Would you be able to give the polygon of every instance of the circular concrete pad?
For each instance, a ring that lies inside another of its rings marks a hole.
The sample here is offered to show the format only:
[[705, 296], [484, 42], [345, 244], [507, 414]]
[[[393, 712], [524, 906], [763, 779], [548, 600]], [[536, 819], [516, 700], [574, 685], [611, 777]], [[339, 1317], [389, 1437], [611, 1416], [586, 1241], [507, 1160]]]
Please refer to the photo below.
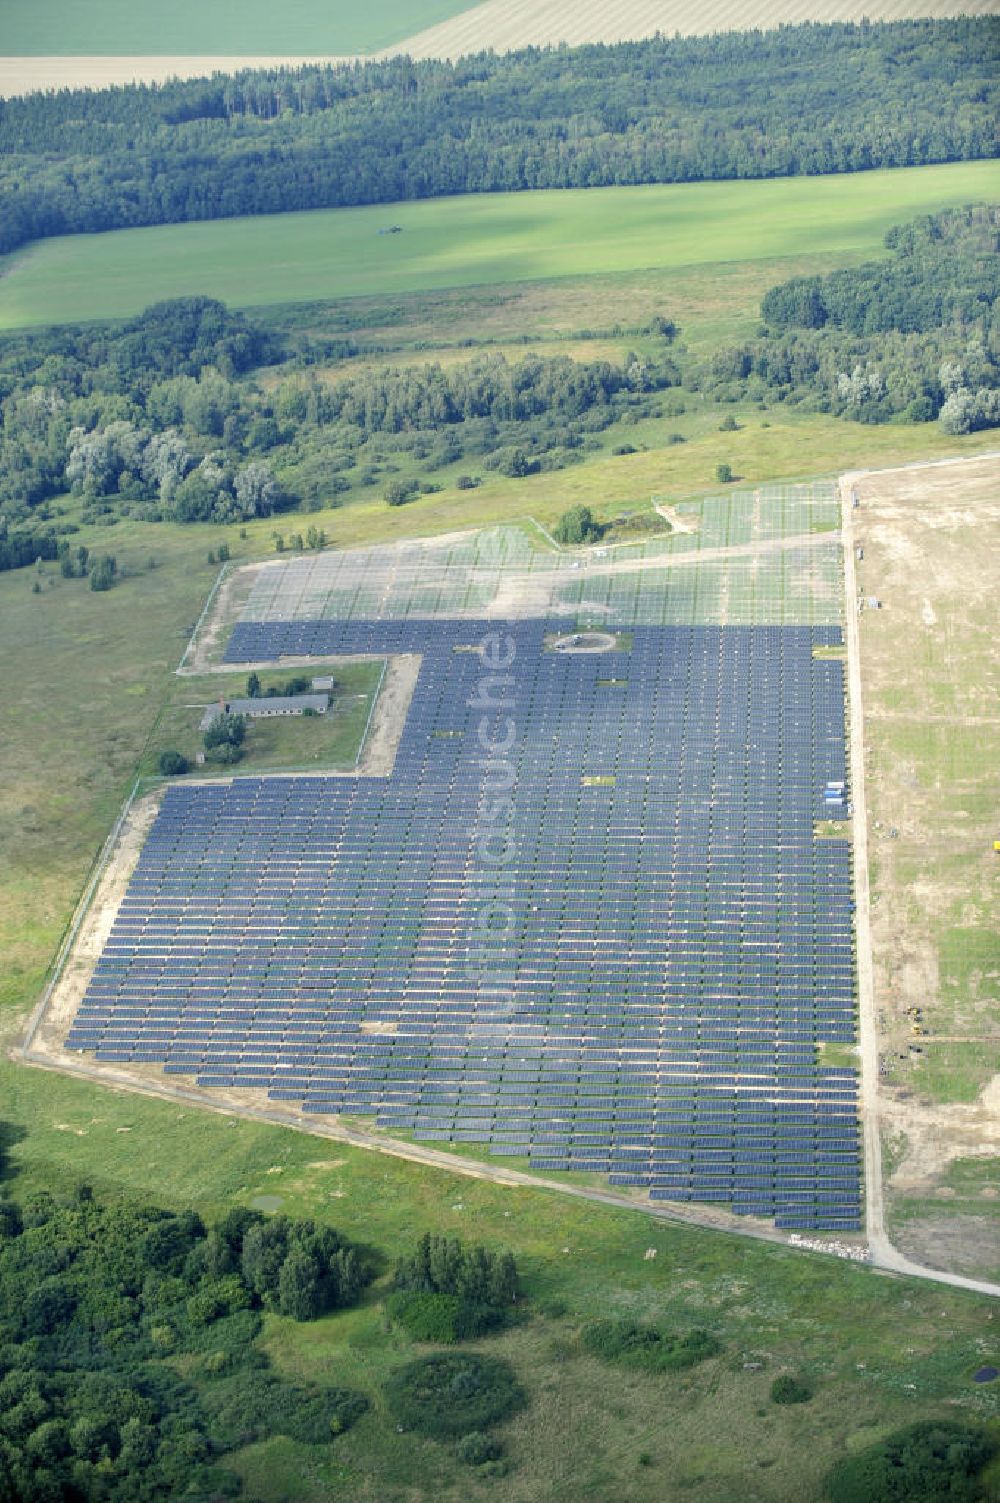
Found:
[[608, 633], [596, 631], [582, 631], [558, 638], [552, 644], [552, 650], [564, 653], [598, 653], [612, 651], [616, 646], [616, 637]]

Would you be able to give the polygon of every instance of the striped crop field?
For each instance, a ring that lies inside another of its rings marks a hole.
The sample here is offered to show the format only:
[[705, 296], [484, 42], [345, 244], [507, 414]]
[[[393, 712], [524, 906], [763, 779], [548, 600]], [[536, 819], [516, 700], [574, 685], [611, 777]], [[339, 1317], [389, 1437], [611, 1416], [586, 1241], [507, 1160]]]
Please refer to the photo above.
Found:
[[960, 15], [1000, 15], [1000, 0], [609, 0], [488, 0], [410, 38], [402, 48], [416, 58], [455, 57], [487, 49], [503, 52], [530, 46], [621, 42], [660, 34], [700, 35], [728, 31], [765, 30], [804, 22], [893, 21], [924, 18], [939, 19]]

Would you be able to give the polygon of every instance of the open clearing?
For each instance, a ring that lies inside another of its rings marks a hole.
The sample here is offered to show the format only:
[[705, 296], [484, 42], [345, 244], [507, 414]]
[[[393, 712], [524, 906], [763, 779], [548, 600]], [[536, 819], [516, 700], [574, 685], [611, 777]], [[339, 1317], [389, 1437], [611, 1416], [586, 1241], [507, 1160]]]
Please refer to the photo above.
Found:
[[[45, 240], [0, 263], [0, 328], [131, 315], [164, 298], [200, 293], [242, 306], [500, 284], [656, 268], [673, 269], [808, 255], [879, 254], [887, 227], [918, 214], [995, 196], [1000, 188], [1000, 167], [993, 161], [823, 177], [468, 196], [409, 203], [174, 225]], [[386, 224], [399, 224], [403, 234], [378, 235]]]
[[1000, 1267], [997, 1174], [1000, 1143], [1000, 857], [992, 847], [1000, 835], [1000, 649], [997, 644], [995, 560], [1000, 550], [1000, 459], [986, 457], [957, 464], [861, 476], [854, 482], [861, 505], [854, 515], [855, 542], [864, 552], [856, 566], [862, 599], [879, 599], [880, 607], [863, 609], [860, 624], [868, 800], [868, 830], [875, 1002], [879, 1038], [885, 1183], [890, 1232], [900, 1250], [930, 1265], [995, 1275]]
[[719, 0], [698, 6], [691, 0], [580, 0], [490, 0], [477, 7], [455, 0], [378, 0], [374, 6], [318, 5], [315, 0], [300, 0], [277, 9], [259, 0], [240, 9], [239, 52], [235, 54], [231, 14], [218, 2], [202, 6], [191, 0], [163, 9], [130, 5], [124, 0], [103, 0], [84, 9], [61, 0], [7, 0], [0, 39], [0, 98], [47, 88], [105, 87], [134, 82], [153, 83], [244, 69], [351, 60], [349, 54], [381, 55], [408, 54], [415, 58], [455, 58], [480, 50], [509, 51], [528, 46], [617, 42], [663, 34], [698, 35], [735, 30], [764, 29], [810, 21], [900, 20], [998, 13], [998, 0], [753, 0], [748, 4]]

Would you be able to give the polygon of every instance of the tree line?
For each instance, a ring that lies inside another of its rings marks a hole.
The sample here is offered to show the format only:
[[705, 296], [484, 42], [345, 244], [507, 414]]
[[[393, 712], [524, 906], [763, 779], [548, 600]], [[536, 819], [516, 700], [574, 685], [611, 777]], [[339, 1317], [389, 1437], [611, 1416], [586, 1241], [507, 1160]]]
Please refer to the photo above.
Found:
[[483, 192], [833, 173], [991, 157], [998, 153], [1000, 27], [994, 17], [952, 20], [796, 26], [772, 31], [525, 51], [505, 56], [482, 54], [452, 63], [401, 59], [350, 66], [263, 70], [227, 78], [33, 95], [0, 103], [0, 254], [47, 236], [204, 219]]
[[[58, 558], [65, 573], [76, 569], [68, 537], [79, 525], [130, 515], [140, 520], [227, 523], [329, 506], [347, 495], [373, 491], [394, 506], [447, 482], [472, 489], [488, 470], [514, 479], [582, 462], [609, 426], [675, 411], [677, 399], [660, 394], [680, 385], [723, 402], [781, 403], [867, 422], [938, 420], [952, 434], [1000, 424], [999, 208], [976, 206], [929, 216], [889, 231], [885, 258], [820, 277], [792, 278], [766, 293], [758, 336], [703, 358], [675, 348], [676, 326], [655, 315], [642, 328], [644, 354], [626, 353], [617, 361], [474, 353], [458, 364], [354, 365], [349, 352], [328, 372], [311, 368], [330, 353], [320, 340], [277, 336], [209, 297], [168, 301], [122, 323], [39, 330], [0, 338], [0, 570]], [[48, 504], [69, 490], [80, 498], [78, 521]], [[89, 569], [95, 589], [114, 581]]]

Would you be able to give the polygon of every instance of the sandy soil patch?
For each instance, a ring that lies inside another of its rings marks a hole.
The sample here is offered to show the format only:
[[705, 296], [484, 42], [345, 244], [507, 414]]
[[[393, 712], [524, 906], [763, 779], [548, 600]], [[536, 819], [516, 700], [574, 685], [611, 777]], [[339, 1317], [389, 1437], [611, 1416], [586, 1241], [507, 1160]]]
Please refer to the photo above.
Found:
[[1000, 1267], [1000, 1255], [997, 1244], [997, 1223], [995, 1218], [965, 1213], [949, 1213], [943, 1206], [941, 1215], [926, 1216], [916, 1221], [902, 1223], [896, 1234], [896, 1242], [901, 1250], [916, 1261], [933, 1268], [952, 1270], [973, 1275], [985, 1270], [994, 1270]]
[[61, 1051], [63, 1042], [81, 1002], [107, 940], [146, 839], [158, 812], [163, 790], [158, 790], [132, 804], [108, 858], [82, 922], [74, 944], [49, 998], [35, 1035], [34, 1045], [44, 1052]]
[[418, 678], [422, 659], [419, 654], [400, 654], [389, 659], [388, 664], [357, 770], [363, 776], [389, 776], [392, 772], [409, 709]]
[[653, 510], [668, 523], [673, 532], [684, 533], [693, 533], [698, 530], [700, 523], [700, 518], [690, 513], [683, 512], [675, 506], [653, 500]]
[[198, 622], [178, 671], [183, 675], [204, 673], [214, 669], [227, 667], [221, 661], [229, 626], [239, 618], [250, 594], [257, 575], [268, 566], [268, 560], [243, 565], [221, 576], [205, 607], [202, 619]]
[[938, 1104], [932, 1108], [922, 1107], [893, 1093], [884, 1092], [881, 1104], [881, 1117], [890, 1132], [897, 1130], [906, 1135], [906, 1148], [888, 1183], [893, 1191], [906, 1196], [927, 1195], [938, 1191], [940, 1178], [955, 1159], [992, 1158], [1000, 1153], [1000, 1078], [999, 1074], [991, 1079], [973, 1104]]

